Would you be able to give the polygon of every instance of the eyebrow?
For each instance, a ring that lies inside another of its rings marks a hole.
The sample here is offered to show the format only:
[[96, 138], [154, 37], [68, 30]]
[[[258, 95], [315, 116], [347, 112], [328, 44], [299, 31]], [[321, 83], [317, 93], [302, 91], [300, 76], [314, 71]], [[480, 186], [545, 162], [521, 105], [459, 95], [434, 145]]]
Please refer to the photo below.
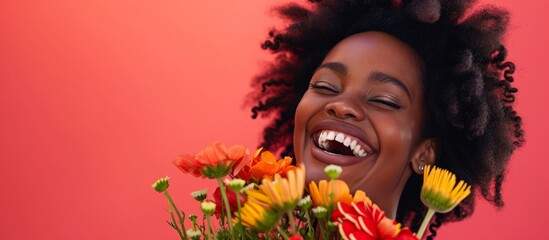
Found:
[[315, 69], [315, 72], [319, 70], [319, 69], [326, 68], [334, 71], [343, 75], [346, 75], [347, 73], [347, 67], [343, 64], [339, 62], [327, 62], [320, 65], [320, 66]]
[[409, 90], [404, 83], [400, 80], [392, 76], [379, 71], [374, 71], [369, 74], [368, 79], [369, 79], [383, 83], [389, 83], [394, 85], [402, 89], [407, 95], [410, 101], [411, 101], [412, 98]]

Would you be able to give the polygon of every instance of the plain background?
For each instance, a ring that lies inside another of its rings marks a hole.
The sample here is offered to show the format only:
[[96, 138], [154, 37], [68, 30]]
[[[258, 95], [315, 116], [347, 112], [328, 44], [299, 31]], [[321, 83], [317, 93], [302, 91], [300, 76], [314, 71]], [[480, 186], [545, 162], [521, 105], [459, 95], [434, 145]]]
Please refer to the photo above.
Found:
[[[168, 218], [165, 199], [149, 187], [158, 177], [172, 176], [172, 192], [180, 207], [190, 213], [197, 213], [198, 208], [189, 195], [190, 191], [207, 187], [213, 190], [213, 183], [182, 174], [170, 163], [177, 154], [195, 152], [218, 138], [229, 145], [244, 144], [252, 149], [256, 147], [263, 122], [250, 119], [250, 111], [243, 107], [245, 96], [251, 91], [250, 80], [269, 56], [258, 47], [275, 21], [269, 9], [280, 2], [272, 0], [192, 1], [184, 0], [84, 0], [80, 1], [58, 0], [1, 0], [0, 8], [0, 239], [178, 239], [177, 235], [165, 222]], [[439, 231], [440, 239], [535, 239], [545, 233], [545, 218], [549, 212], [546, 201], [549, 176], [546, 149], [548, 126], [546, 91], [549, 87], [546, 71], [549, 38], [546, 25], [542, 24], [548, 4], [540, 0], [494, 1], [511, 10], [513, 15], [507, 42], [512, 60], [517, 64], [516, 85], [519, 89], [517, 108], [524, 119], [528, 143], [513, 156], [503, 191], [506, 207], [499, 212], [481, 200], [474, 216], [466, 221], [446, 226]]]

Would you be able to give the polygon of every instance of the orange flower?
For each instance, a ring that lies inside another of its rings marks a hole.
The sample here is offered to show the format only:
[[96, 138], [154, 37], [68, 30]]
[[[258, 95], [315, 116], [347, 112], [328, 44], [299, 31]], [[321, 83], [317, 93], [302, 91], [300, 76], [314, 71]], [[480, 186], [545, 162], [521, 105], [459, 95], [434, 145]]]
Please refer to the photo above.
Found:
[[279, 174], [284, 176], [287, 171], [291, 169], [295, 169], [295, 166], [290, 165], [293, 159], [289, 157], [285, 157], [282, 159], [277, 160], [273, 153], [269, 151], [262, 151], [262, 147], [255, 152], [255, 153], [248, 165], [242, 167], [238, 172], [235, 177], [243, 179], [247, 181], [251, 179], [255, 181], [259, 181], [260, 179], [267, 178], [272, 179], [275, 174]]
[[177, 157], [174, 163], [179, 169], [186, 173], [190, 173], [194, 176], [199, 177], [215, 178], [223, 176], [229, 173], [229, 172], [233, 166], [238, 166], [249, 160], [249, 150], [245, 147], [241, 145], [236, 145], [229, 148], [225, 147], [225, 145], [219, 141], [215, 141], [211, 146], [207, 146], [206, 148], [194, 155], [183, 154]]
[[344, 240], [351, 239], [362, 239], [366, 240], [371, 239], [418, 239], [409, 229], [405, 228], [401, 230], [399, 223], [385, 216], [384, 212], [380, 210], [378, 206], [367, 201], [348, 204], [340, 202], [337, 203], [337, 207], [332, 214], [331, 218], [337, 226], [339, 233]]
[[[369, 198], [367, 198], [365, 192], [360, 190], [356, 191], [354, 196], [350, 194], [350, 190], [347, 184], [341, 180], [338, 179], [334, 180], [330, 180], [329, 182], [325, 180], [320, 180], [318, 187], [315, 182], [311, 182], [309, 186], [310, 195], [313, 201], [313, 206], [321, 206], [326, 208], [330, 208], [334, 203], [341, 202], [348, 204], [352, 202], [358, 202], [362, 201], [371, 202]], [[330, 195], [332, 191], [332, 183], [334, 186], [334, 202], [330, 201]]]

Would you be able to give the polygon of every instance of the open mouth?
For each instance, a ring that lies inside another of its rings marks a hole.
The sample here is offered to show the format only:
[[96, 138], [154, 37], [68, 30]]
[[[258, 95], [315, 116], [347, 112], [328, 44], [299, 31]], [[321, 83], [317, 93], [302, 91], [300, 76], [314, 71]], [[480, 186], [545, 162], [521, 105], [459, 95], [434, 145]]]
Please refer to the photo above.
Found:
[[349, 156], [365, 157], [368, 156], [368, 148], [362, 144], [363, 143], [354, 137], [341, 132], [334, 131], [330, 130], [323, 130], [314, 134], [315, 140], [315, 144], [321, 149], [329, 153], [340, 155]]

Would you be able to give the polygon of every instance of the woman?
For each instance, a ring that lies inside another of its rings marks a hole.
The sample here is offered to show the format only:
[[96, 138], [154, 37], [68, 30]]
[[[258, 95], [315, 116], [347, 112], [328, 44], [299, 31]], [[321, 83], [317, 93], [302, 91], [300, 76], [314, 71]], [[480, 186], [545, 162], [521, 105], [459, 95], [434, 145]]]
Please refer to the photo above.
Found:
[[[282, 17], [290, 21], [288, 28], [270, 31], [270, 38], [261, 46], [273, 52], [276, 60], [253, 82], [262, 89], [254, 97], [253, 117], [274, 115], [272, 123], [265, 129], [263, 145], [269, 149], [281, 149], [284, 155], [295, 153], [296, 161], [305, 163], [308, 168], [308, 180], [323, 179], [322, 169], [328, 164], [335, 163], [345, 167], [342, 178], [348, 182], [352, 190], [364, 190], [387, 214], [416, 230], [426, 211], [419, 198], [423, 166], [433, 164], [450, 170], [473, 186], [473, 191], [480, 191], [483, 197], [498, 207], [502, 207], [501, 189], [508, 160], [513, 151], [524, 142], [521, 120], [513, 109], [514, 93], [518, 90], [511, 86], [514, 64], [505, 61], [507, 52], [501, 41], [508, 22], [508, 12], [494, 7], [486, 7], [467, 15], [474, 1], [441, 1], [431, 0], [399, 1], [357, 1], [325, 0], [304, 7], [290, 3], [278, 9]], [[436, 228], [445, 222], [461, 220], [473, 213], [475, 197], [474, 193], [450, 213], [436, 216], [431, 228], [432, 236], [436, 235]]]

